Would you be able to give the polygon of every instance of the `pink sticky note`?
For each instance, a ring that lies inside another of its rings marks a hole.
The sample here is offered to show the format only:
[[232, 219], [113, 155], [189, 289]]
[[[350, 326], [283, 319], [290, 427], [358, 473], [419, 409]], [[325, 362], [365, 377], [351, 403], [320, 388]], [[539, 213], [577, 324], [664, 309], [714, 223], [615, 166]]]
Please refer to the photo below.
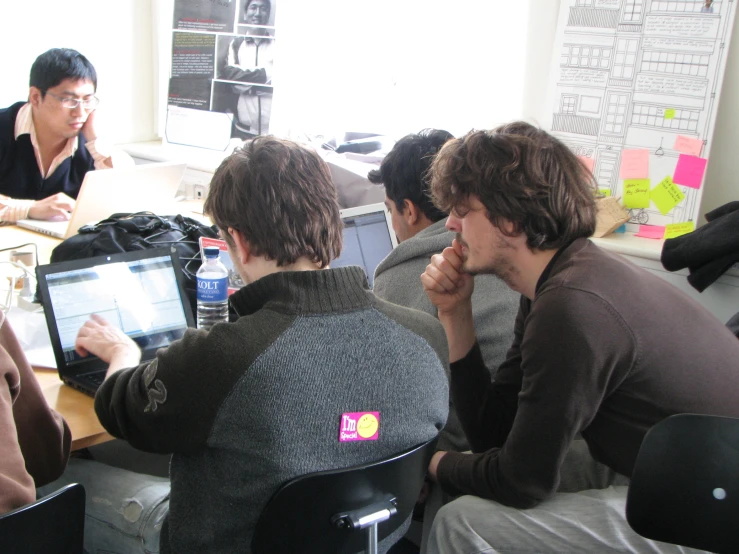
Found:
[[674, 150], [694, 156], [700, 156], [701, 151], [703, 144], [703, 140], [687, 137], [682, 135], [678, 135], [674, 144]]
[[639, 225], [639, 231], [634, 235], [641, 237], [655, 239], [663, 239], [665, 231], [665, 226], [645, 225]]
[[677, 165], [673, 177], [673, 182], [677, 184], [697, 189], [701, 187], [702, 182], [707, 162], [707, 159], [689, 155], [681, 154], [678, 159]]
[[649, 150], [645, 149], [626, 149], [621, 152], [620, 179], [632, 179], [645, 178], [649, 177]]
[[592, 174], [594, 167], [594, 161], [596, 161], [592, 158], [587, 157], [583, 156], [578, 156], [578, 158]]
[[379, 436], [380, 416], [380, 412], [352, 412], [343, 414], [340, 421], [339, 438], [339, 442], [346, 442], [372, 440], [378, 440]]

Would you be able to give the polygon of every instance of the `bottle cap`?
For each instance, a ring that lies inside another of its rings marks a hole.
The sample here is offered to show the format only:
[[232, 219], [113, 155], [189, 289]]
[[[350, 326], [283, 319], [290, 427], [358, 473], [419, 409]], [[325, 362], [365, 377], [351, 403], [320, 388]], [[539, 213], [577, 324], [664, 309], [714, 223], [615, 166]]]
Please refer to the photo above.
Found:
[[218, 258], [220, 254], [220, 249], [216, 246], [209, 246], [204, 248], [204, 254], [206, 258]]

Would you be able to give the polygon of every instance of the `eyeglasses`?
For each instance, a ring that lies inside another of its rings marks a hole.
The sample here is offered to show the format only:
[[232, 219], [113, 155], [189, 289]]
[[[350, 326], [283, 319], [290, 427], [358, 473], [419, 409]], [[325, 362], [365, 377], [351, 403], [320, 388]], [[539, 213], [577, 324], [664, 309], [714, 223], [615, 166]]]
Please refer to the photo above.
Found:
[[95, 96], [93, 96], [81, 99], [70, 97], [62, 97], [54, 94], [47, 91], [47, 94], [53, 97], [59, 101], [62, 107], [69, 109], [76, 109], [80, 104], [86, 110], [92, 110], [96, 108], [99, 103], [99, 99]]

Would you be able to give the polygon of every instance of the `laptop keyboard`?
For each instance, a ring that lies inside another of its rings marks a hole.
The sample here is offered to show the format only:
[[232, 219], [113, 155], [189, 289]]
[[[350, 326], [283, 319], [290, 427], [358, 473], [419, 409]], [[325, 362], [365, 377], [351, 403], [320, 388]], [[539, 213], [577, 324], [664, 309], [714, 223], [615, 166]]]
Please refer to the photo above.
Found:
[[105, 372], [96, 372], [92, 373], [83, 375], [86, 381], [98, 387], [103, 383], [105, 376]]
[[90, 396], [94, 397], [97, 390], [104, 380], [106, 373], [105, 371], [97, 371], [79, 375], [72, 379], [65, 379], [66, 383], [76, 389]]

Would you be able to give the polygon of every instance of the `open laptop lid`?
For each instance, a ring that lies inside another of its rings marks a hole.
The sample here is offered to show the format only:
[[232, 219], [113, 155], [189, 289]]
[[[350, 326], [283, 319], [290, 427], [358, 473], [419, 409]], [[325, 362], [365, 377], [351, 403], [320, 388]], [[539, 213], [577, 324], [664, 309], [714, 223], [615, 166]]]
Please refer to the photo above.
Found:
[[142, 348], [142, 361], [153, 359], [158, 348], [165, 347], [182, 336], [188, 327], [194, 327], [194, 320], [184, 291], [178, 254], [175, 248], [164, 247], [82, 259], [39, 266], [36, 270], [49, 333], [60, 377], [65, 383], [80, 375], [107, 368], [107, 364], [95, 356], [81, 357], [74, 351], [74, 344], [78, 331], [93, 313], [100, 315], [130, 336]]
[[130, 213], [142, 211], [161, 213], [172, 211], [173, 202], [186, 168], [185, 163], [153, 163], [128, 167], [89, 171], [85, 174], [75, 206], [69, 221], [40, 221], [28, 219], [18, 221], [17, 225], [27, 229], [65, 239], [76, 234], [78, 229], [84, 225], [102, 220], [114, 213]]
[[397, 239], [392, 227], [391, 216], [382, 202], [368, 205], [345, 209], [340, 212], [344, 226], [343, 233], [344, 245], [341, 255], [331, 262], [331, 267], [335, 268], [352, 265], [357, 265], [363, 268], [367, 276], [370, 287], [372, 287], [376, 267], [397, 245]]

